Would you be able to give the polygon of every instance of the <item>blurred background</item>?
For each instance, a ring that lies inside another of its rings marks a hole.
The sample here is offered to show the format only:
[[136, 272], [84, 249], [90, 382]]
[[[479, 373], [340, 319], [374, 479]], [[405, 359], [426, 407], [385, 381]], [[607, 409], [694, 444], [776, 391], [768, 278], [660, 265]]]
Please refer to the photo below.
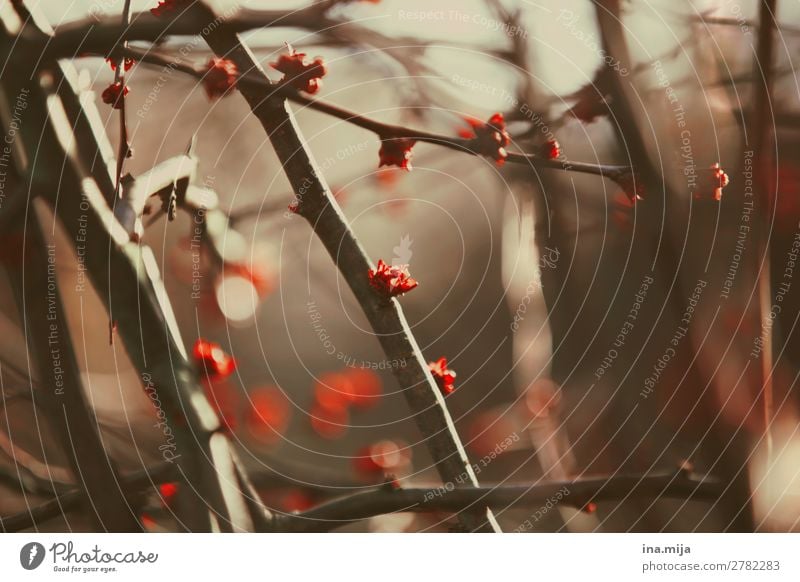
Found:
[[[757, 1], [625, 2], [620, 6], [631, 62], [624, 75], [605, 52], [596, 6], [590, 2], [342, 1], [329, 14], [347, 24], [325, 31], [273, 28], [244, 35], [266, 68], [288, 44], [328, 63], [320, 98], [377, 119], [455, 137], [467, 119], [505, 113], [514, 151], [537, 152], [555, 137], [565, 159], [598, 164], [628, 164], [638, 155], [621, 133], [615, 105], [603, 106], [610, 68], [633, 90], [648, 154], [669, 187], [633, 203], [616, 182], [585, 174], [507, 165], [425, 144], [414, 146], [413, 172], [378, 166], [378, 142], [374, 134], [296, 105], [292, 107], [316, 160], [371, 259], [406, 264], [420, 285], [400, 301], [426, 359], [445, 357], [458, 378], [447, 403], [483, 484], [533, 483], [605, 475], [675, 471], [681, 466], [731, 482], [718, 503], [631, 499], [584, 508], [498, 508], [498, 520], [508, 530], [530, 521], [529, 531], [794, 531], [800, 519], [800, 445], [796, 402], [798, 286], [785, 276], [799, 231], [798, 80], [791, 57], [797, 55], [800, 4], [779, 1], [772, 113], [777, 150], [750, 154], [744, 129], [751, 103]], [[141, 242], [153, 248], [187, 348], [199, 337], [220, 343], [239, 363], [235, 375], [205, 384], [268, 505], [290, 512], [397, 477], [403, 485], [438, 485], [436, 472], [378, 343], [356, 301], [306, 222], [286, 211], [292, 191], [258, 122], [238, 93], [212, 102], [194, 79], [139, 63], [128, 74], [128, 124], [134, 154], [125, 167], [134, 176], [183, 151], [196, 135], [200, 183], [215, 191], [234, 221], [224, 241], [248, 258], [239, 269], [221, 269], [192, 245], [192, 217], [181, 213], [173, 223], [154, 217]], [[155, 423], [156, 412], [120, 342], [108, 342], [108, 318], [99, 298], [90, 291], [64, 294], [87, 393], [103, 427], [105, 445], [127, 472], [158, 461], [164, 433]], [[26, 399], [12, 396], [30, 390], [27, 351], [8, 290], [4, 290], [0, 348], [5, 412], [0, 423], [0, 515], [23, 510], [37, 499], [15, 485], [17, 464], [27, 464], [32, 479], [71, 480], [58, 448]], [[764, 154], [777, 199], [769, 230], [774, 284], [790, 282], [770, 326], [775, 340], [773, 446], [767, 457], [759, 397], [764, 379], [752, 353], [763, 330], [757, 297], [758, 241], [745, 230], [749, 171]], [[447, 514], [391, 514], [347, 527], [356, 531], [444, 531], [453, 524]], [[75, 59], [83, 87], [94, 92], [112, 144], [118, 141], [117, 113], [98, 99], [114, 75], [102, 58]], [[55, 28], [82, 18], [121, 14], [121, 0], [39, 2]], [[720, 202], [697, 202], [687, 184], [685, 169], [721, 165], [731, 180]], [[178, 36], [159, 45], [158, 51], [199, 67], [212, 56], [200, 40]], [[82, 275], [62, 232], [55, 228], [60, 283], [70, 290]], [[175, 492], [162, 490], [147, 500], [148, 527], [158, 531], [173, 528], [167, 498]], [[88, 521], [73, 514], [47, 524], [50, 530], [87, 529]], [[246, 9], [293, 9], [305, 4], [251, 1]], [[134, 1], [133, 11], [149, 10], [151, 2]]]

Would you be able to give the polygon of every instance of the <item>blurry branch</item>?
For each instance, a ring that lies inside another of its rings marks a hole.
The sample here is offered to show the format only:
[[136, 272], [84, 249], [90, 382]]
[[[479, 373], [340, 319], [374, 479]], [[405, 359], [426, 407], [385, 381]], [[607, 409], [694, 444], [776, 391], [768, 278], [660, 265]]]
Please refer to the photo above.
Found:
[[[708, 13], [704, 13], [699, 15], [693, 15], [688, 17], [691, 21], [696, 23], [723, 26], [755, 28], [760, 31], [763, 20], [755, 21], [737, 18], [727, 17], [712, 16]], [[776, 29], [782, 34], [800, 35], [800, 27], [783, 24], [777, 24], [773, 17], [770, 21], [770, 27]]]
[[560, 492], [566, 492], [559, 503], [567, 507], [582, 508], [590, 502], [613, 500], [624, 500], [629, 497], [644, 498], [675, 498], [713, 501], [719, 497], [724, 483], [711, 478], [698, 479], [683, 473], [646, 476], [620, 476], [530, 485], [520, 485], [446, 490], [442, 489], [394, 488], [388, 484], [379, 488], [335, 500], [297, 514], [275, 516], [274, 531], [285, 532], [326, 532], [359, 520], [395, 512], [444, 511], [459, 512], [467, 510], [479, 504], [505, 508], [512, 505], [533, 506], [546, 503]]
[[[307, 220], [331, 256], [356, 297], [383, 347], [388, 359], [406, 362], [406, 366], [393, 369], [443, 480], [477, 487], [478, 483], [447, 409], [444, 399], [411, 332], [396, 298], [386, 299], [380, 296], [369, 283], [368, 272], [372, 266], [364, 250], [356, 239], [311, 156], [283, 96], [273, 91], [264, 72], [234, 30], [222, 23], [203, 37], [218, 56], [230, 59], [246, 79], [259, 79], [260, 83], [242, 82], [237, 86], [266, 132], [297, 197], [297, 212]], [[484, 507], [476, 507], [460, 516], [462, 524], [469, 530], [498, 531], [491, 511]], [[197, 9], [210, 23], [215, 17], [210, 11]]]
[[[244, 497], [236, 485], [248, 490], [240, 464], [197, 380], [197, 372], [189, 361], [151, 249], [130, 242], [130, 235], [116, 219], [110, 206], [117, 200], [107, 192], [102, 193], [92, 176], [98, 175], [104, 185], [109, 181], [109, 168], [97, 167], [95, 160], [109, 161], [106, 156], [96, 157], [106, 146], [97, 137], [103, 133], [99, 116], [90, 116], [77, 93], [68, 89], [71, 85], [66, 65], [60, 65], [38, 78], [28, 81], [28, 119], [20, 135], [28, 160], [35, 160], [31, 179], [53, 204], [56, 215], [72, 240], [84, 242], [83, 262], [90, 279], [114, 320], [131, 360], [142, 378], [157, 389], [174, 446], [171, 460], [184, 481], [193, 485], [177, 506], [181, 524], [192, 531], [231, 530], [253, 530], [267, 514], [264, 508]], [[46, 44], [51, 34], [38, 28], [28, 19], [18, 36]], [[30, 64], [23, 59], [11, 59], [22, 71], [3, 79], [30, 80]], [[81, 158], [75, 144], [87, 147]], [[113, 514], [103, 515], [103, 520], [120, 516]], [[99, 467], [104, 465], [97, 456], [94, 461]], [[12, 22], [6, 26], [6, 31], [14, 30]], [[38, 336], [46, 340], [48, 336], [39, 331]], [[251, 510], [258, 506], [259, 515]]]
[[8, 434], [0, 430], [0, 449], [11, 460], [12, 466], [0, 469], [3, 473], [2, 478], [9, 483], [17, 483], [26, 491], [34, 494], [51, 493], [69, 487], [74, 487], [74, 480], [69, 470], [50, 463], [45, 463], [36, 458], [32, 453], [13, 443]]
[[[465, 488], [396, 488], [389, 484], [327, 502], [304, 512], [289, 514], [275, 514], [263, 522], [261, 531], [282, 532], [326, 532], [363, 519], [398, 512], [447, 511], [457, 513], [468, 511], [476, 506], [491, 505], [499, 507], [520, 506], [532, 506], [545, 503], [559, 492], [565, 493], [559, 504], [566, 507], [581, 508], [592, 502], [646, 498], [660, 499], [666, 498], [714, 501], [721, 495], [724, 485], [721, 481], [710, 477], [699, 478], [682, 471], [677, 473], [643, 476], [616, 476], [529, 485]], [[0, 531], [11, 532], [33, 527], [43, 521], [60, 517], [79, 506], [82, 500], [83, 492], [75, 488], [27, 511], [0, 519]], [[130, 499], [137, 498], [155, 486], [179, 478], [176, 468], [167, 462], [123, 478], [122, 488]]]
[[[155, 16], [147, 12], [133, 14], [129, 26], [121, 26], [118, 16], [105, 15], [74, 21], [58, 27], [50, 42], [42, 42], [35, 55], [41, 50], [43, 60], [50, 60], [75, 57], [86, 52], [98, 53], [107, 56], [125, 42], [137, 41], [160, 42], [171, 36], [198, 36], [209, 23], [192, 10], [185, 10], [173, 17]], [[226, 26], [238, 32], [277, 26], [315, 30], [321, 30], [337, 24], [327, 18], [315, 5], [299, 10], [243, 10], [225, 21]], [[221, 16], [213, 21], [218, 25], [222, 20]], [[35, 50], [34, 44], [30, 50]]]
[[[86, 509], [96, 528], [108, 531], [124, 532], [141, 530], [136, 512], [122, 495], [118, 486], [119, 479], [115, 464], [105, 451], [96, 420], [87, 401], [62, 299], [62, 289], [57, 278], [55, 245], [47, 245], [39, 217], [28, 199], [22, 219], [9, 226], [9, 232], [19, 234], [20, 246], [4, 257], [3, 261], [24, 330], [26, 344], [31, 349], [25, 363], [30, 370], [32, 359], [41, 382], [32, 399], [57, 437], [84, 498]], [[14, 163], [10, 178], [18, 184], [29, 182], [24, 177], [30, 177], [30, 191], [45, 192], [43, 168], [50, 170], [58, 167], [50, 149], [41, 146], [42, 135], [35, 132], [44, 128], [52, 111], [39, 93], [38, 81], [31, 76], [29, 64], [14, 61], [7, 63], [2, 82], [2, 122], [7, 135], [11, 135], [11, 111], [19, 105], [11, 100], [24, 100], [27, 115], [36, 119], [24, 126], [32, 131], [24, 131], [18, 140], [9, 140], [8, 154], [13, 152]], [[39, 28], [23, 3], [17, 3], [0, 15], [0, 43], [12, 44], [19, 20], [29, 24], [22, 30], [37, 37], [46, 37], [48, 32]], [[25, 190], [16, 189], [15, 194], [26, 194]]]
[[754, 161], [754, 177], [755, 191], [761, 193], [756, 202], [759, 213], [759, 240], [761, 264], [758, 273], [759, 305], [759, 327], [764, 344], [760, 356], [762, 385], [759, 395], [761, 401], [764, 427], [763, 434], [765, 441], [768, 466], [773, 462], [773, 443], [771, 429], [774, 415], [773, 394], [773, 326], [764, 324], [769, 318], [772, 310], [772, 296], [770, 254], [771, 227], [775, 204], [775, 197], [771, 188], [769, 172], [771, 166], [775, 161], [772, 128], [774, 123], [773, 114], [772, 90], [774, 79], [773, 61], [774, 53], [773, 30], [776, 18], [777, 0], [761, 0], [760, 5], [757, 44], [753, 65], [753, 80], [761, 79], [753, 85], [753, 111], [745, 136], [745, 142], [748, 148], [755, 152]]
[[[54, 264], [54, 247], [47, 244], [39, 220], [32, 208], [25, 221], [17, 226], [27, 233], [20, 264], [15, 261], [6, 261], [6, 271], [13, 287], [21, 319], [25, 324], [26, 343], [30, 348], [41, 379], [47, 379], [34, 394], [34, 398], [49, 426], [53, 428], [78, 484], [85, 494], [86, 509], [96, 528], [107, 531], [124, 532], [140, 530], [136, 512], [121, 495], [118, 485], [119, 479], [115, 464], [106, 452], [101, 439], [95, 416], [84, 394], [78, 363], [67, 322], [67, 316], [61, 297], [61, 287], [56, 280]], [[46, 456], [44, 470], [49, 470]]]
[[[676, 297], [685, 296], [682, 262], [665, 218], [671, 216], [680, 201], [650, 155], [641, 118], [636, 115], [637, 109], [644, 106], [635, 93], [633, 85], [612, 74], [613, 88], [612, 96], [613, 116], [621, 148], [633, 158], [633, 165], [642, 171], [645, 187], [650, 191], [663, 192], [656, 204], [646, 205], [642, 217], [654, 232], [649, 241], [653, 248], [653, 265], [661, 272], [666, 288], [674, 290], [665, 300], [676, 318], [680, 320], [683, 307], [676, 302]], [[717, 503], [731, 512], [732, 518], [728, 528], [733, 531], [753, 531], [752, 515], [749, 510], [751, 499], [750, 486], [746, 475], [740, 471], [728, 470], [746, 464], [746, 460], [741, 450], [737, 432], [724, 426], [719, 429], [725, 442], [720, 457], [731, 460], [721, 468], [721, 477], [727, 484]], [[631, 60], [627, 44], [627, 35], [622, 23], [620, 11], [620, 0], [598, 0], [595, 4], [597, 18], [603, 44], [607, 54], [624, 67], [628, 68]], [[703, 345], [698, 346], [690, 333], [687, 343], [698, 352], [697, 360], [702, 361]], [[710, 376], [705, 381], [712, 382], [713, 370], [705, 373]], [[711, 414], [719, 414], [715, 408]], [[632, 435], [638, 441], [638, 435]]]
[[[6, 533], [17, 532], [30, 528], [38, 528], [42, 522], [61, 517], [66, 517], [66, 513], [78, 509], [85, 501], [84, 492], [79, 489], [73, 489], [57, 496], [39, 505], [17, 514], [5, 517], [0, 517], [0, 531]], [[152, 468], [139, 471], [131, 476], [121, 479], [121, 488], [128, 499], [134, 502], [138, 499], [142, 491], [166, 482], [175, 480], [177, 476], [177, 467], [169, 463], [162, 463]]]

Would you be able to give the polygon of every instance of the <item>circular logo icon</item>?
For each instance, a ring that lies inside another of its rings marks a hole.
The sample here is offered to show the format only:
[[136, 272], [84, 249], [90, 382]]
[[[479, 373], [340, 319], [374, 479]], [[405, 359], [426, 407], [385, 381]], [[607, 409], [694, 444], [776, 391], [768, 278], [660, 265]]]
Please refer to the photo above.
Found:
[[20, 562], [23, 568], [27, 570], [33, 570], [40, 566], [45, 557], [45, 549], [43, 545], [37, 542], [30, 542], [23, 546], [20, 552]]

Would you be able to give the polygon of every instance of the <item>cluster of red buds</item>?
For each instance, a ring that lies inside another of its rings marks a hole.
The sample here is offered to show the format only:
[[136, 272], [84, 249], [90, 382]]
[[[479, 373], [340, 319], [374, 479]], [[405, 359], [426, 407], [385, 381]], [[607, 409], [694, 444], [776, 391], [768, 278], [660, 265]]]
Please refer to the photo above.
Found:
[[707, 200], [720, 201], [722, 197], [722, 191], [729, 183], [729, 177], [721, 167], [719, 163], [715, 163], [709, 168], [700, 172], [696, 189], [693, 192], [693, 197], [698, 200]]
[[418, 282], [410, 276], [408, 269], [408, 265], [387, 265], [383, 260], [379, 260], [376, 269], [370, 269], [368, 274], [370, 283], [376, 290], [386, 297], [393, 297], [401, 295], [412, 290], [418, 286]]
[[429, 369], [443, 395], [451, 394], [456, 389], [454, 384], [456, 376], [455, 372], [447, 367], [447, 360], [444, 356], [433, 362], [428, 362]]
[[236, 360], [231, 356], [225, 352], [219, 344], [199, 338], [194, 345], [193, 350], [193, 356], [196, 364], [205, 374], [209, 380], [217, 380], [225, 378], [234, 372], [236, 368]]
[[110, 105], [115, 109], [121, 109], [124, 105], [124, 98], [129, 92], [129, 88], [119, 81], [111, 84], [102, 92], [101, 97], [103, 102]]
[[307, 59], [305, 53], [296, 52], [291, 46], [287, 45], [289, 53], [280, 55], [276, 62], [270, 63], [271, 67], [284, 74], [283, 83], [296, 89], [311, 94], [317, 93], [322, 85], [321, 78], [326, 75], [327, 69], [323, 59], [318, 57], [311, 61]]
[[411, 172], [412, 167], [410, 162], [412, 155], [412, 148], [415, 144], [415, 140], [408, 138], [382, 138], [379, 153], [380, 162], [378, 167], [387, 166], [396, 166]]
[[477, 153], [492, 159], [499, 165], [503, 164], [508, 155], [506, 149], [510, 142], [510, 137], [507, 131], [503, 113], [494, 113], [486, 123], [469, 117], [466, 120], [471, 129], [465, 129], [458, 133], [463, 138], [471, 140], [471, 149]]
[[238, 74], [238, 70], [235, 63], [227, 59], [215, 58], [211, 58], [207, 64], [206, 71], [203, 77], [203, 84], [208, 98], [212, 100], [223, 96], [235, 86]]
[[549, 139], [540, 147], [540, 155], [549, 160], [555, 160], [561, 157], [561, 153], [560, 145], [558, 141], [554, 139]]

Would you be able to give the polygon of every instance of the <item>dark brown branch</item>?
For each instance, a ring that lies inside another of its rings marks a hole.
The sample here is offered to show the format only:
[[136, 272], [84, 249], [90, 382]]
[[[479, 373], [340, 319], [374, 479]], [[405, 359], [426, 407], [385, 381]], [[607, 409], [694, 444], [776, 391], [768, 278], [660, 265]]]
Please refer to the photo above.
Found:
[[[187, 10], [173, 17], [156, 17], [147, 12], [133, 14], [129, 26], [121, 26], [118, 16], [100, 16], [72, 22], [58, 27], [52, 39], [48, 43], [41, 42], [40, 46], [32, 45], [30, 50], [42, 55], [43, 61], [74, 57], [86, 52], [98, 53], [107, 56], [125, 42], [138, 41], [159, 42], [170, 36], [186, 35], [190, 36], [199, 35], [209, 23], [192, 10]], [[227, 27], [239, 32], [274, 26], [320, 29], [330, 26], [323, 15], [312, 6], [301, 10], [243, 10], [226, 20]], [[221, 19], [214, 19], [218, 24]]]
[[714, 500], [719, 497], [723, 488], [722, 482], [712, 479], [698, 479], [680, 473], [663, 475], [607, 477], [533, 485], [522, 485], [445, 490], [439, 489], [396, 489], [386, 486], [335, 500], [298, 514], [275, 516], [275, 531], [288, 532], [326, 532], [366, 518], [397, 512], [440, 510], [454, 512], [462, 512], [478, 505], [488, 505], [505, 508], [514, 505], [530, 506], [545, 503], [561, 492], [559, 504], [580, 509], [588, 503], [624, 499], [629, 497], [646, 498], [672, 498], [702, 500]]

